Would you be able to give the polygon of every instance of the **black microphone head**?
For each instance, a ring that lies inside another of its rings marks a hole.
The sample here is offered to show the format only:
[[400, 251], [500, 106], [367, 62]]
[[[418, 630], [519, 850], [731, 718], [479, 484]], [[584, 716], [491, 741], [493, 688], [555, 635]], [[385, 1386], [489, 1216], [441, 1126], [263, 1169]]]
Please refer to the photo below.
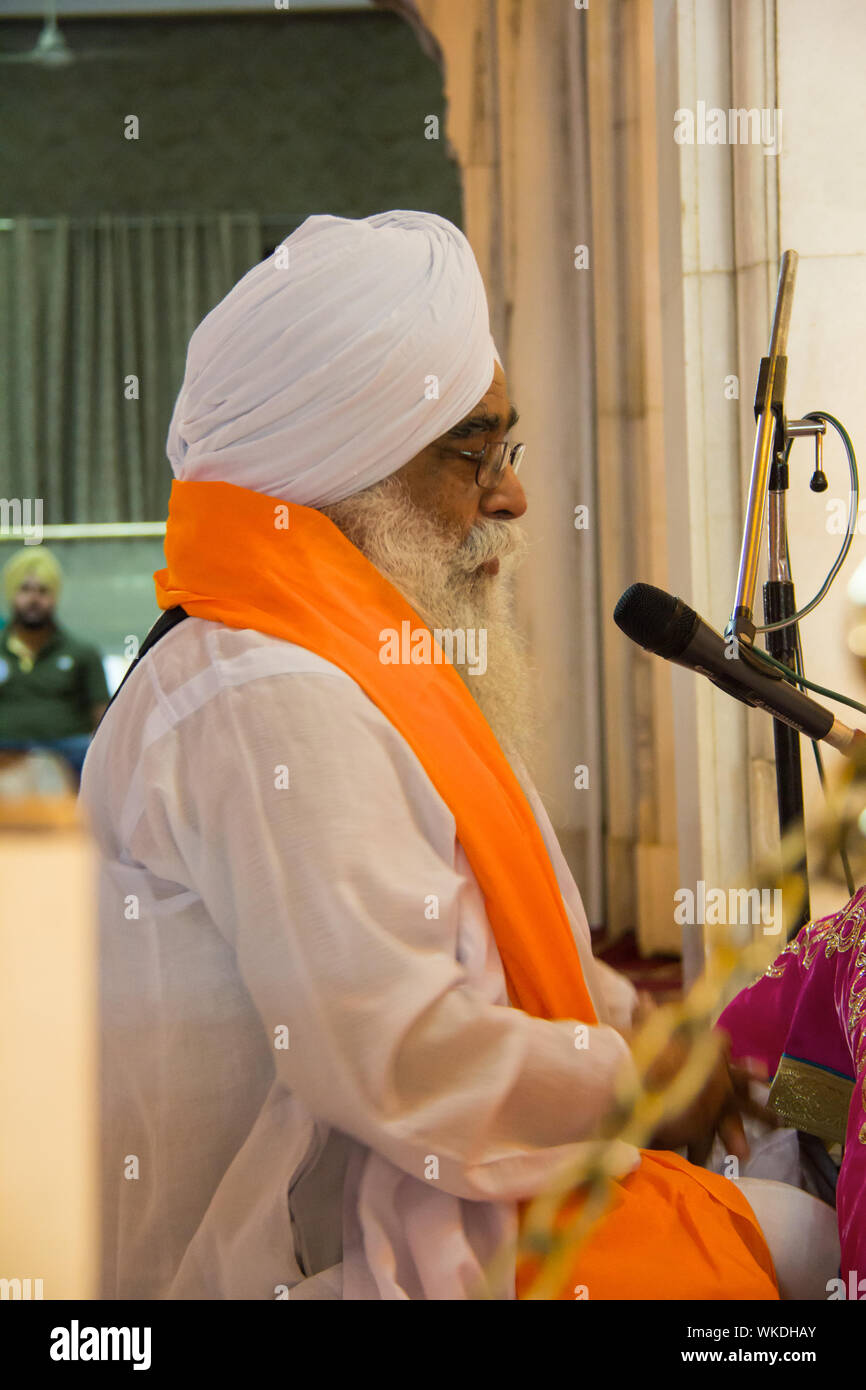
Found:
[[689, 643], [698, 621], [697, 613], [681, 600], [654, 586], [644, 583], [633, 583], [620, 597], [613, 615], [617, 626], [631, 639], [646, 649], [667, 659], [675, 659]]

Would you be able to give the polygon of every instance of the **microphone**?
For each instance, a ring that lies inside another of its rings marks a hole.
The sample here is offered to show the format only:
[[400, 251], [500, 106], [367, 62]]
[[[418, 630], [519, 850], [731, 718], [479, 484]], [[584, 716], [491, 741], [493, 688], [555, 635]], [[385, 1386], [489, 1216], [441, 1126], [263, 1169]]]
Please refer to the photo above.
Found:
[[866, 740], [864, 732], [851, 729], [761, 661], [746, 642], [732, 637], [728, 642], [681, 599], [647, 583], [634, 583], [621, 595], [614, 612], [614, 622], [629, 638], [652, 653], [704, 675], [726, 693], [751, 706], [760, 708], [813, 740], [823, 740], [847, 756]]

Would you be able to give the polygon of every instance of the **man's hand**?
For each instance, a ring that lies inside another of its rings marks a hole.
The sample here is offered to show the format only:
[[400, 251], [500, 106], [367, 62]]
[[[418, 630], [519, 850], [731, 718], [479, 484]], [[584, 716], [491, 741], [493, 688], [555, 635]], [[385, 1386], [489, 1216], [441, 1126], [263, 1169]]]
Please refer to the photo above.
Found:
[[[772, 1127], [779, 1126], [779, 1118], [750, 1097], [749, 1082], [760, 1075], [760, 1070], [753, 1065], [736, 1067], [730, 1060], [730, 1043], [725, 1034], [714, 1034], [718, 1047], [717, 1061], [700, 1092], [686, 1108], [666, 1122], [652, 1136], [646, 1147], [676, 1150], [686, 1146], [688, 1160], [700, 1166], [707, 1162], [717, 1133], [727, 1152], [741, 1159], [748, 1159], [749, 1149], [742, 1121], [743, 1114], [753, 1115]], [[647, 1080], [653, 1089], [661, 1089], [678, 1075], [688, 1054], [688, 1045], [681, 1040], [672, 1039], [650, 1068]], [[649, 994], [639, 994], [631, 1035], [656, 1007]]]

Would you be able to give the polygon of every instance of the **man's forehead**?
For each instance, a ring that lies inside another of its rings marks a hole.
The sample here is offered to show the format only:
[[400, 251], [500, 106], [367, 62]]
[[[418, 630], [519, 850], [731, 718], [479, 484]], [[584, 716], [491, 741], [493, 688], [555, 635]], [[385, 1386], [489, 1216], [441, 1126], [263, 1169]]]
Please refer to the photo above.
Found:
[[481, 403], [490, 403], [496, 408], [500, 408], [504, 405], [508, 406], [509, 400], [507, 380], [501, 364], [497, 362], [494, 367], [494, 373], [490, 386]]
[[488, 390], [473, 409], [453, 428], [460, 429], [468, 426], [477, 430], [486, 427], [492, 430], [500, 428], [510, 429], [519, 417], [516, 408], [510, 401], [506, 379], [502, 369], [497, 362], [493, 380]]

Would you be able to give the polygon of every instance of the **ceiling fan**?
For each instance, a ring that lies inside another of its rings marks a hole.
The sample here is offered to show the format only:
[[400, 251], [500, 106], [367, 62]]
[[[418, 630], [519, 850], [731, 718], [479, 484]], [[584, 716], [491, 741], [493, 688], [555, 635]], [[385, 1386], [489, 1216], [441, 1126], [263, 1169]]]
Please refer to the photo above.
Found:
[[116, 49], [101, 49], [78, 50], [69, 47], [57, 21], [56, 0], [46, 0], [45, 14], [41, 31], [33, 48], [18, 53], [0, 52], [0, 63], [26, 63], [49, 68], [60, 68], [81, 60], [108, 59], [113, 61], [134, 58], [139, 59], [151, 56], [139, 52], [131, 53]]

